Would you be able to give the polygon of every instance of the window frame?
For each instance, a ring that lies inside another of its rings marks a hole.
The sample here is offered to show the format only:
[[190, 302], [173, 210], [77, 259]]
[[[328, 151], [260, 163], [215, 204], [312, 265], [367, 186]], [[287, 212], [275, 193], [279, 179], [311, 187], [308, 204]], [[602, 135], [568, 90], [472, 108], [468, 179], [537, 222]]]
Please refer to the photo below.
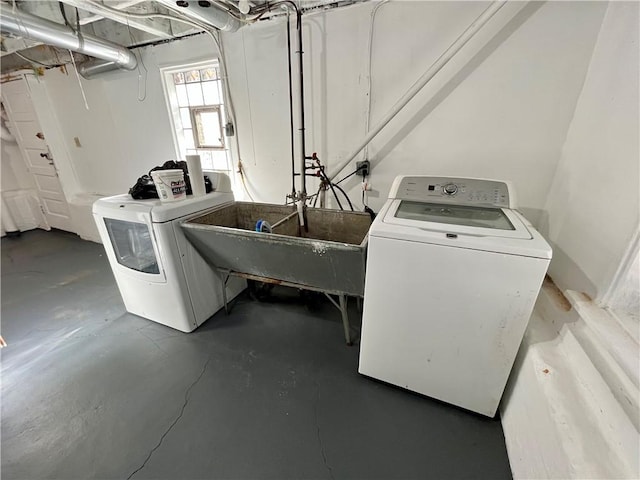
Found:
[[[177, 128], [177, 125], [182, 125], [180, 118], [180, 108], [176, 88], [173, 79], [173, 74], [190, 70], [201, 69], [212, 66], [221, 69], [219, 59], [210, 57], [198, 61], [160, 66], [160, 74], [166, 106], [171, 127], [171, 131], [176, 159], [180, 160], [184, 155], [181, 150], [181, 146], [187, 144], [182, 128]], [[195, 128], [192, 129], [194, 144], [196, 150], [224, 151], [227, 157], [227, 170], [222, 170], [213, 168], [213, 170], [221, 171], [227, 173], [231, 179], [232, 185], [235, 185], [235, 160], [233, 150], [226, 140], [222, 114], [222, 109], [228, 101], [225, 96], [225, 92], [224, 79], [220, 76], [215, 80], [220, 82], [220, 91], [222, 103], [219, 107], [221, 118], [221, 128], [223, 147], [211, 148], [201, 148], [197, 147], [197, 139], [195, 133]], [[200, 107], [187, 107], [190, 109]]]
[[[223, 120], [220, 105], [206, 105], [200, 106], [189, 107], [195, 148], [199, 150], [226, 150], [226, 145], [224, 131]], [[220, 137], [219, 137], [221, 145], [217, 146], [213, 145], [202, 144], [200, 136], [201, 132], [197, 118], [198, 112], [216, 112], [218, 116], [220, 129]]]

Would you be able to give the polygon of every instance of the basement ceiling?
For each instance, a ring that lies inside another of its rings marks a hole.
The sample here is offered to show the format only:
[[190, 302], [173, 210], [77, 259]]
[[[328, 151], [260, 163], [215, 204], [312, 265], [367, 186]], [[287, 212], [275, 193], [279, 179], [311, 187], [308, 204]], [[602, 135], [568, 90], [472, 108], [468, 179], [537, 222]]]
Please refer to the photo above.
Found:
[[[66, 24], [74, 30], [80, 30], [81, 34], [92, 35], [129, 48], [177, 39], [201, 32], [199, 28], [166, 18], [147, 18], [131, 17], [126, 13], [143, 14], [161, 14], [174, 16], [177, 14], [157, 1], [137, 0], [19, 0], [1, 0], [0, 5], [3, 11], [15, 9], [62, 25]], [[0, 51], [0, 71], [4, 73], [26, 68], [59, 66], [71, 62], [71, 53], [67, 50], [43, 44], [33, 40], [19, 37], [2, 32]], [[279, 0], [251, 0], [247, 2], [252, 11], [245, 15], [240, 12], [244, 0], [220, 0], [208, 2], [200, 2], [188, 0], [194, 3], [205, 3], [230, 12], [233, 16], [250, 19], [255, 16], [254, 12], [264, 11], [268, 5], [273, 5], [274, 11], [282, 13], [282, 9], [276, 8]], [[307, 0], [295, 2], [302, 5], [304, 11], [333, 8], [356, 3], [364, 0]], [[80, 62], [91, 58], [74, 52], [74, 61]], [[270, 15], [264, 15], [263, 19], [267, 19]]]

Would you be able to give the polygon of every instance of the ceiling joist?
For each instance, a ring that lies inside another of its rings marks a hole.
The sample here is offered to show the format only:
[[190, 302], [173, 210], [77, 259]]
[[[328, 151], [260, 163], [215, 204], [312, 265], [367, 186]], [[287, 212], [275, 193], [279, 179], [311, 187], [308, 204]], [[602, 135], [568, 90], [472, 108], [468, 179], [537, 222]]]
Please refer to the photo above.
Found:
[[130, 17], [124, 13], [117, 13], [111, 9], [107, 10], [101, 7], [99, 3], [88, 0], [62, 0], [66, 5], [87, 11], [107, 19], [120, 23], [163, 39], [171, 38], [174, 36], [171, 24], [168, 20], [154, 19], [146, 19]]
[[[119, 10], [123, 10], [133, 6], [135, 6], [145, 1], [146, 0], [130, 0], [126, 1], [123, 1], [119, 3], [111, 5], [110, 6], [115, 9]], [[101, 20], [105, 18], [105, 14], [92, 14], [94, 15], [89, 15], [80, 19], [80, 25], [83, 26]]]

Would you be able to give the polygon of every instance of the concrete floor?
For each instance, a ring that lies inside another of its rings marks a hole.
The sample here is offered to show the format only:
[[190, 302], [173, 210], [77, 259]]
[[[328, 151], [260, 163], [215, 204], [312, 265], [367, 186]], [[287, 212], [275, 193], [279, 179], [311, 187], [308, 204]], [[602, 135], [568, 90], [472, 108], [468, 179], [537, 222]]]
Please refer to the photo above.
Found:
[[101, 245], [86, 242], [64, 232], [29, 231], [16, 239], [2, 238], [2, 334], [9, 345], [2, 350], [2, 479], [173, 478], [259, 479], [310, 478], [408, 479], [447, 478], [511, 478], [500, 421], [487, 419], [358, 375], [358, 346], [345, 346], [338, 311], [325, 301], [310, 310], [291, 289], [274, 292], [280, 301], [256, 302], [242, 295], [229, 317], [220, 312], [192, 334], [185, 334], [126, 313]]

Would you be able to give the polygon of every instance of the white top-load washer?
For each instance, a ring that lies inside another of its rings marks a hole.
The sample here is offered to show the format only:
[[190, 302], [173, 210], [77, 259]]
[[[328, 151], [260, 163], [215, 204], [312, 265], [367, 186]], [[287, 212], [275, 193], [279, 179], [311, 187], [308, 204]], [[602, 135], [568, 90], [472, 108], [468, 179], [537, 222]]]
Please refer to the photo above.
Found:
[[[215, 313], [223, 306], [222, 283], [218, 274], [200, 255], [186, 239], [180, 227], [182, 222], [205, 213], [209, 209], [234, 200], [232, 192], [215, 191], [200, 197], [188, 196], [185, 200], [161, 204], [160, 200], [135, 200], [127, 194], [99, 199], [94, 203], [93, 214], [113, 272], [127, 311], [184, 332], [191, 332]], [[233, 298], [245, 288], [246, 281], [233, 277], [226, 285], [228, 299]]]
[[507, 182], [492, 180], [422, 176], [401, 176], [396, 178], [387, 201], [370, 228], [369, 237], [359, 369], [359, 373], [489, 416], [495, 414], [552, 255], [550, 245], [516, 209], [513, 191]]

